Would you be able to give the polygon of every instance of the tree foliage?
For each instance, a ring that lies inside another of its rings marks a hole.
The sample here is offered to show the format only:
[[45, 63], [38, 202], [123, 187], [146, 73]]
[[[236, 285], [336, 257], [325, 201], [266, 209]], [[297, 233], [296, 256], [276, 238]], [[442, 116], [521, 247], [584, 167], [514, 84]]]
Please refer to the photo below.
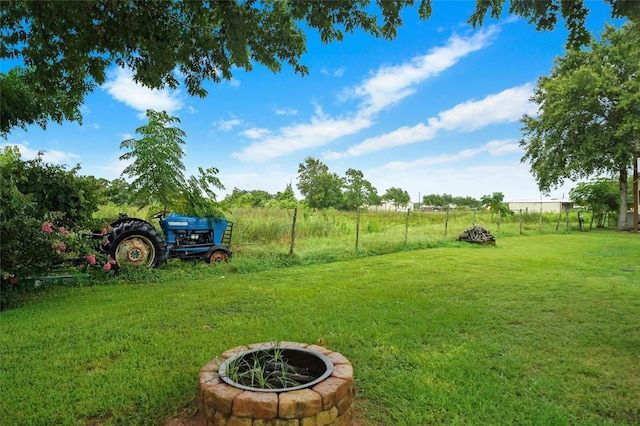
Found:
[[[44, 273], [63, 260], [66, 253], [81, 254], [78, 249], [84, 247], [78, 233], [91, 228], [94, 224], [92, 214], [96, 211], [101, 200], [100, 187], [97, 180], [91, 176], [78, 176], [78, 166], [68, 171], [63, 167], [46, 163], [41, 156], [26, 161], [22, 160], [18, 148], [13, 146], [8, 146], [0, 149], [0, 249], [0, 310], [13, 300], [19, 298], [18, 293], [26, 289], [21, 280], [26, 277]], [[71, 247], [71, 241], [65, 241], [71, 232], [75, 234], [75, 246]]]
[[[558, 23], [559, 17], [564, 18], [565, 27], [568, 31], [567, 45], [576, 48], [589, 43], [591, 36], [585, 25], [589, 12], [588, 3], [581, 1], [549, 0], [543, 1], [519, 0], [510, 0], [508, 13], [525, 18], [529, 24], [535, 25], [537, 31], [549, 31], [554, 29]], [[476, 2], [476, 8], [469, 21], [475, 26], [482, 25], [484, 19], [489, 13], [491, 17], [498, 19], [503, 13], [506, 0], [484, 0]], [[634, 20], [640, 19], [640, 2], [624, 0], [604, 0], [611, 5], [611, 16], [616, 18], [627, 17]]]
[[130, 149], [126, 153], [120, 156], [120, 160], [133, 161], [123, 170], [122, 175], [131, 178], [132, 200], [140, 206], [145, 206], [155, 203], [160, 203], [165, 211], [179, 199], [185, 180], [184, 174], [185, 168], [182, 160], [184, 153], [182, 147], [186, 133], [171, 124], [180, 122], [179, 118], [169, 116], [165, 111], [159, 112], [151, 110], [147, 110], [148, 123], [136, 129], [136, 133], [142, 136], [139, 140], [133, 138], [122, 141], [120, 145], [120, 149]]
[[296, 207], [297, 203], [296, 197], [291, 183], [286, 185], [286, 186], [284, 191], [279, 192], [275, 195], [275, 199], [278, 205], [282, 207], [289, 207], [287, 208]]
[[129, 183], [122, 178], [117, 178], [110, 181], [106, 179], [99, 180], [102, 187], [102, 193], [108, 202], [112, 202], [117, 206], [123, 206], [129, 202], [131, 192]]
[[616, 213], [619, 209], [620, 199], [618, 181], [606, 178], [597, 178], [587, 182], [580, 182], [568, 193], [575, 204], [585, 207], [592, 212], [596, 221], [598, 227], [603, 227], [606, 215], [610, 213]]
[[367, 205], [376, 205], [380, 204], [380, 198], [378, 195], [376, 188], [374, 188], [370, 182], [364, 179], [364, 175], [361, 171], [353, 169], [348, 169], [345, 174], [345, 177], [342, 179], [344, 192], [343, 193], [343, 208], [347, 210], [356, 211]]
[[453, 205], [467, 207], [473, 209], [480, 207], [482, 203], [477, 199], [473, 197], [467, 196], [456, 196], [458, 197], [453, 197], [452, 202]]
[[228, 207], [251, 207], [249, 208], [267, 207], [268, 203], [274, 199], [274, 196], [266, 191], [260, 190], [242, 190], [238, 188], [234, 188], [231, 194], [224, 198], [223, 204]]
[[526, 150], [522, 160], [531, 162], [531, 170], [541, 190], [547, 192], [567, 179], [576, 180], [600, 174], [617, 175], [619, 180], [620, 209], [618, 229], [626, 229], [626, 197], [628, 172], [640, 150], [640, 44], [636, 41], [639, 33], [636, 24], [629, 23], [618, 29], [607, 25], [600, 41], [593, 41], [587, 49], [569, 49], [563, 57], [557, 59], [550, 76], [540, 77], [532, 99], [540, 107], [538, 116], [525, 115], [522, 119], [524, 136], [520, 143]]
[[[2, 182], [0, 186], [2, 196], [1, 211], [3, 221], [25, 214], [38, 220], [45, 220], [50, 215], [55, 214], [59, 225], [72, 229], [80, 228], [89, 226], [92, 222], [91, 215], [97, 210], [101, 201], [100, 186], [98, 180], [92, 176], [82, 176], [78, 173], [80, 169], [79, 165], [69, 170], [63, 166], [46, 163], [40, 154], [35, 159], [22, 161], [18, 147], [6, 146], [0, 152], [0, 159]], [[7, 238], [8, 234], [3, 233], [2, 237]]]
[[188, 215], [200, 217], [212, 217], [216, 218], [224, 216], [217, 202], [217, 195], [213, 189], [224, 189], [224, 186], [217, 176], [219, 170], [213, 166], [206, 169], [198, 166], [198, 175], [192, 175], [186, 181], [181, 191], [181, 195], [174, 207], [175, 211]]
[[472, 197], [468, 196], [463, 197], [461, 196], [455, 196], [455, 197], [450, 194], [431, 194], [423, 196], [422, 203], [429, 206], [445, 207], [449, 205], [454, 205], [458, 207], [462, 206], [474, 209], [480, 207], [481, 203], [480, 201]]
[[[230, 80], [234, 69], [251, 70], [256, 63], [276, 72], [280, 72], [284, 63], [299, 74], [304, 76], [309, 70], [300, 60], [306, 50], [306, 37], [303, 28], [317, 32], [324, 43], [343, 40], [344, 34], [360, 30], [377, 37], [393, 39], [402, 23], [401, 11], [415, 5], [415, 0], [376, 0], [376, 8], [367, 0], [339, 1], [300, 0], [292, 1], [250, 0], [240, 1], [110, 1], [100, 0], [80, 1], [6, 0], [0, 3], [0, 59], [16, 60], [22, 66], [0, 75], [1, 91], [0, 132], [7, 133], [12, 127], [36, 124], [44, 127], [48, 121], [81, 120], [80, 107], [86, 95], [105, 82], [107, 69], [114, 65], [131, 70], [135, 81], [151, 88], [176, 87], [182, 82], [190, 95], [205, 96], [204, 81]], [[587, 43], [587, 33], [584, 25], [588, 10], [582, 2], [511, 0], [509, 12], [524, 17], [539, 30], [553, 30], [561, 14], [570, 33], [569, 42]], [[474, 26], [481, 25], [485, 16], [501, 17], [506, 0], [476, 1], [476, 9], [469, 20]], [[612, 7], [612, 16], [640, 17], [640, 3], [632, 1], [606, 0]], [[419, 0], [418, 17], [425, 19], [430, 18], [432, 7], [431, 0]]]
[[256, 208], [267, 208], [271, 207], [290, 208], [295, 208], [298, 204], [291, 184], [287, 184], [284, 190], [276, 193], [275, 195], [263, 190], [243, 190], [235, 187], [232, 192], [223, 199], [220, 204], [227, 208], [235, 207]]
[[396, 208], [400, 208], [408, 206], [410, 202], [410, 196], [408, 192], [400, 188], [392, 187], [387, 190], [382, 197], [382, 200], [391, 202]]
[[428, 206], [443, 207], [453, 203], [453, 196], [449, 194], [430, 194], [428, 195], [424, 195], [422, 199], [423, 204]]
[[12, 128], [21, 128], [25, 130], [27, 125], [36, 124], [45, 129], [48, 121], [51, 120], [60, 123], [65, 120], [81, 122], [81, 115], [79, 107], [84, 99], [78, 95], [74, 98], [72, 94], [66, 94], [60, 91], [48, 93], [38, 87], [30, 86], [24, 83], [35, 74], [34, 68], [24, 68], [16, 67], [5, 73], [0, 73], [0, 134], [5, 135]]
[[214, 167], [204, 169], [200, 167], [198, 176], [184, 177], [185, 168], [182, 160], [184, 153], [181, 146], [185, 144], [186, 133], [172, 124], [180, 122], [179, 118], [170, 116], [164, 111], [147, 110], [148, 123], [136, 129], [136, 133], [142, 135], [140, 139], [133, 138], [122, 141], [120, 147], [130, 149], [119, 159], [132, 161], [121, 174], [134, 180], [130, 184], [131, 200], [141, 206], [160, 204], [164, 212], [173, 211], [184, 214], [205, 217], [218, 217], [222, 215], [216, 204], [216, 194], [212, 188], [225, 189], [216, 175], [219, 170]]
[[304, 197], [306, 202], [309, 207], [317, 209], [321, 209], [340, 206], [342, 199], [342, 181], [337, 174], [329, 172], [328, 166], [318, 159], [311, 157], [307, 157], [304, 162], [299, 164], [297, 188]]
[[511, 213], [509, 209], [508, 204], [504, 203], [504, 197], [503, 193], [499, 192], [494, 192], [490, 195], [486, 195], [482, 196], [480, 202], [486, 207], [490, 209], [491, 215], [496, 214], [505, 215]]

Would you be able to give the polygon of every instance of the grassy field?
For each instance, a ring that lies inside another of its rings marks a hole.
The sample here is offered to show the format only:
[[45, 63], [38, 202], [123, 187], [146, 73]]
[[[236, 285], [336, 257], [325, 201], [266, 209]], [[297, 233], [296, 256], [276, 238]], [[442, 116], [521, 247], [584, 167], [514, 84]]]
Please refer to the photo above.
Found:
[[[449, 212], [413, 212], [409, 214], [391, 211], [381, 212], [363, 212], [360, 218], [360, 228], [357, 236], [356, 216], [354, 212], [298, 210], [297, 214], [291, 209], [240, 209], [228, 211], [228, 218], [234, 222], [233, 241], [233, 250], [243, 257], [256, 258], [270, 257], [275, 253], [288, 254], [290, 250], [294, 213], [296, 218], [294, 237], [295, 243], [293, 252], [299, 258], [311, 263], [327, 259], [332, 260], [381, 254], [438, 246], [446, 242], [455, 240], [461, 232], [473, 226], [483, 226], [496, 236], [533, 235], [544, 233], [567, 233], [577, 231], [577, 213], [559, 214], [516, 213], [512, 215], [500, 217], [481, 210], [477, 211], [453, 210]], [[585, 215], [588, 225], [591, 215]], [[356, 254], [356, 239], [358, 243]]]
[[330, 348], [345, 355], [354, 365], [358, 398], [357, 405], [363, 424], [370, 425], [636, 425], [640, 423], [640, 235], [610, 231], [594, 231], [501, 237], [495, 247], [449, 243], [444, 246], [322, 264], [250, 272], [241, 256], [230, 265], [184, 267], [170, 265], [150, 283], [58, 288], [40, 299], [0, 314], [0, 420], [6, 425], [158, 425], [195, 400], [198, 369], [212, 358], [235, 345], [275, 340], [315, 343], [320, 338]]

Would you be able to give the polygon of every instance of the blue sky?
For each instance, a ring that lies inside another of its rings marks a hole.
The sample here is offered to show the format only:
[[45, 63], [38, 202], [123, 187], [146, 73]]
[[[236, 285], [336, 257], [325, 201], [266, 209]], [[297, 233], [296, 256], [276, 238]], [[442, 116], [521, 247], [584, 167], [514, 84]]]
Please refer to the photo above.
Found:
[[[394, 41], [378, 39], [359, 33], [345, 36], [344, 42], [323, 45], [316, 33], [307, 33], [308, 51], [301, 59], [311, 72], [302, 78], [285, 65], [278, 75], [257, 64], [251, 72], [236, 70], [233, 81], [205, 85], [209, 93], [204, 99], [190, 97], [184, 89], [151, 91], [134, 83], [126, 70], [111, 68], [107, 83], [88, 96], [83, 107], [83, 123], [50, 124], [45, 131], [35, 126], [11, 132], [1, 144], [19, 145], [24, 159], [44, 150], [46, 162], [81, 166], [81, 174], [116, 179], [127, 164], [117, 159], [125, 152], [118, 147], [122, 140], [136, 136], [135, 129], [146, 123], [146, 109], [165, 110], [182, 120], [178, 126], [187, 133], [184, 160], [188, 175], [196, 173], [198, 167], [217, 167], [226, 190], [221, 192], [219, 200], [234, 189], [280, 192], [291, 182], [295, 190], [298, 166], [308, 155], [319, 159], [341, 177], [350, 168], [361, 170], [381, 195], [391, 186], [407, 190], [414, 202], [431, 193], [476, 197], [501, 191], [507, 201], [541, 198], [518, 143], [521, 135], [519, 118], [526, 113], [535, 115], [536, 109], [528, 100], [540, 76], [549, 74], [555, 57], [563, 55], [567, 32], [561, 24], [552, 32], [538, 32], [524, 20], [504, 15], [500, 21], [486, 19], [483, 26], [474, 30], [466, 22], [474, 8], [474, 1], [435, 1], [431, 20], [418, 20], [417, 9], [404, 11], [404, 24]], [[610, 9], [600, 1], [587, 1], [591, 11], [586, 25], [597, 34], [610, 21]], [[575, 183], [570, 182], [550, 192], [549, 198], [565, 198]]]

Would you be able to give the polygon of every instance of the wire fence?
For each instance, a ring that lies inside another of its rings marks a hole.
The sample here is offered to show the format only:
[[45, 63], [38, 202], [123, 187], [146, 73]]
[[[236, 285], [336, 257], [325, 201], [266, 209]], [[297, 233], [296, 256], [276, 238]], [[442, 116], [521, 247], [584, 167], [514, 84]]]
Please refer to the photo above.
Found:
[[[234, 224], [234, 246], [242, 250], [259, 251], [304, 255], [310, 252], [333, 250], [345, 250], [384, 251], [386, 246], [391, 252], [406, 246], [431, 246], [440, 244], [444, 241], [455, 241], [463, 231], [476, 226], [482, 226], [496, 237], [540, 233], [562, 233], [587, 231], [595, 227], [594, 219], [589, 212], [568, 211], [560, 213], [537, 213], [521, 211], [506, 215], [477, 210], [448, 210], [440, 212], [369, 212], [347, 212], [331, 210], [319, 211], [300, 208], [287, 209], [269, 208], [233, 208], [229, 215]], [[611, 218], [606, 225], [611, 225]]]

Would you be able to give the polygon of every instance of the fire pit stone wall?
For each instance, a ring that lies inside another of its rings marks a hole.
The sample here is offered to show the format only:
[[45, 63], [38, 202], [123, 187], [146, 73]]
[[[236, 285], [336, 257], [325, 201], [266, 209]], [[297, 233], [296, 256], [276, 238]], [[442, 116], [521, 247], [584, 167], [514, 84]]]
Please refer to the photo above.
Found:
[[285, 348], [304, 348], [321, 353], [333, 363], [334, 368], [330, 377], [309, 388], [290, 391], [272, 392], [243, 390], [223, 382], [218, 375], [219, 366], [228, 358], [240, 352], [252, 349], [275, 347], [275, 342], [268, 342], [236, 347], [226, 351], [219, 357], [213, 359], [202, 368], [199, 375], [199, 397], [200, 409], [206, 426], [344, 426], [352, 424], [355, 393], [352, 364], [343, 355], [318, 345], [310, 345], [294, 342], [278, 342], [277, 346]]

